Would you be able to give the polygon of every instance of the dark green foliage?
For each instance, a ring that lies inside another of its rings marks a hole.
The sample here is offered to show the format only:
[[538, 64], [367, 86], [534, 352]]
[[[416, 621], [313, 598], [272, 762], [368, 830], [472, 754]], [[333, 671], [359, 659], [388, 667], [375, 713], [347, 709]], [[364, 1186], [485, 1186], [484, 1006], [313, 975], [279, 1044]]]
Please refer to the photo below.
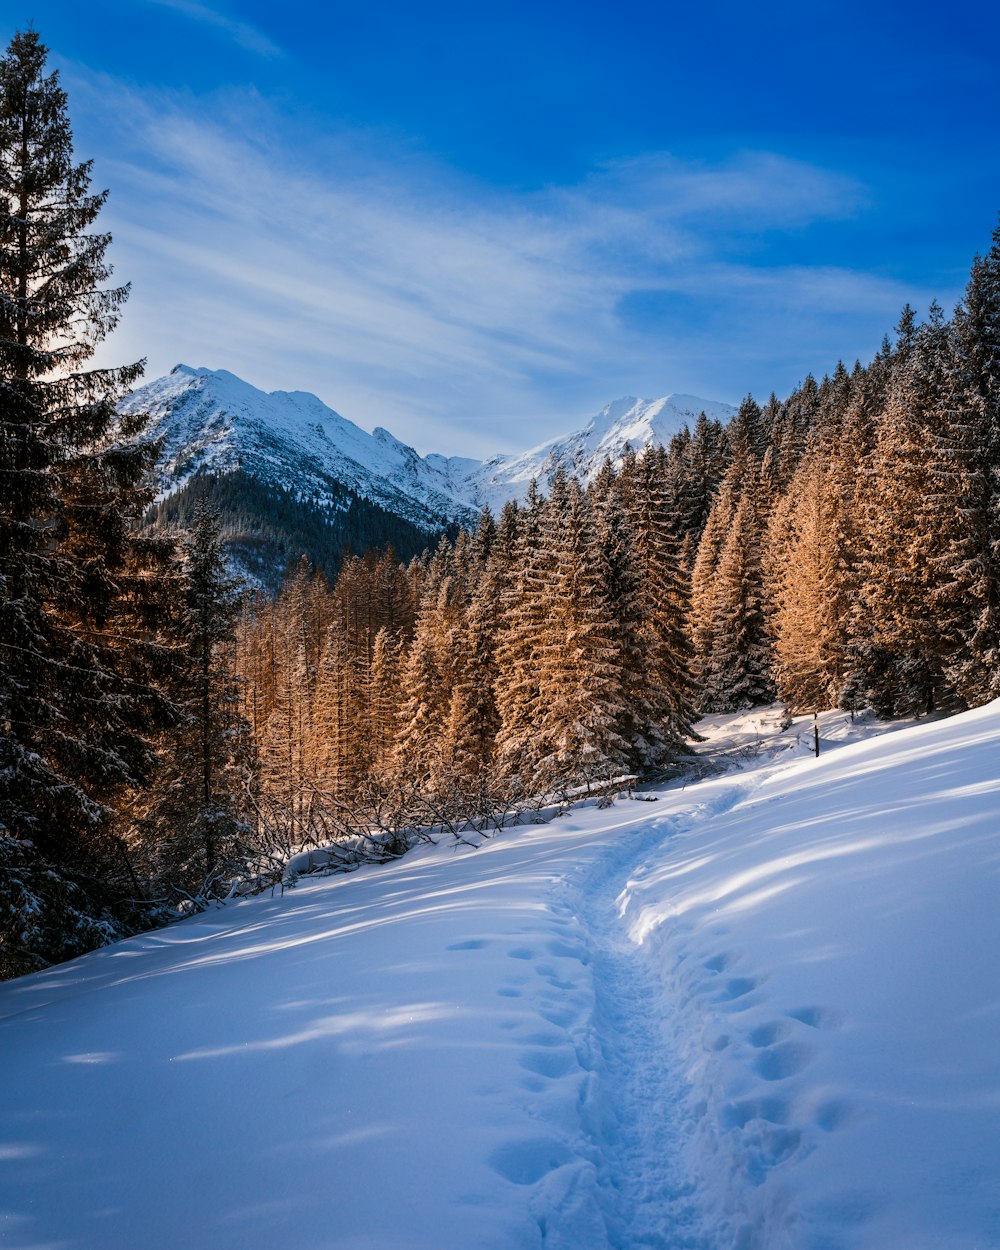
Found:
[[730, 455], [726, 430], [719, 421], [710, 420], [703, 412], [698, 418], [692, 431], [685, 428], [672, 439], [663, 471], [672, 502], [672, 524], [675, 536], [681, 545], [681, 557], [686, 571], [691, 572], [699, 541], [706, 525], [715, 498], [729, 465]]
[[235, 568], [276, 594], [288, 569], [295, 566], [304, 552], [313, 566], [333, 583], [336, 579], [346, 555], [389, 546], [406, 562], [436, 542], [440, 534], [424, 531], [342, 486], [332, 505], [297, 498], [293, 492], [269, 486], [241, 472], [218, 475], [199, 473], [146, 514], [147, 523], [163, 533], [190, 528], [199, 500], [208, 503], [219, 518], [221, 537]]
[[[0, 979], [22, 975], [75, 956], [157, 922], [156, 913], [108, 886], [95, 873], [74, 879], [59, 865], [45, 859], [31, 842], [13, 838], [0, 827]], [[114, 868], [105, 865], [103, 876], [114, 878]]]
[[[107, 896], [132, 888], [120, 857], [106, 853], [114, 807], [131, 789], [148, 784], [156, 760], [149, 734], [168, 722], [173, 712], [160, 684], [167, 658], [157, 634], [170, 551], [159, 539], [136, 541], [134, 525], [149, 496], [145, 485], [154, 450], [140, 439], [141, 421], [118, 431], [114, 404], [142, 368], [83, 369], [96, 346], [114, 326], [128, 290], [105, 286], [111, 271], [104, 258], [110, 236], [90, 231], [106, 196], [89, 192], [90, 165], [74, 163], [66, 100], [56, 74], [45, 74], [46, 49], [31, 30], [15, 37], [0, 64], [0, 823], [14, 842], [56, 866], [67, 908], [81, 916], [103, 917]], [[34, 932], [45, 934], [43, 960], [57, 953], [58, 918], [40, 913]], [[23, 937], [0, 926], [0, 942], [23, 946]], [[43, 889], [33, 893], [43, 911], [57, 896]], [[16, 854], [0, 872], [10, 889]]]
[[183, 544], [183, 573], [178, 586], [179, 593], [169, 619], [172, 642], [171, 692], [179, 712], [178, 721], [160, 741], [158, 774], [152, 791], [132, 805], [129, 842], [144, 852], [144, 872], [157, 892], [181, 889], [190, 894], [211, 894], [238, 869], [239, 846], [248, 831], [240, 815], [253, 762], [249, 728], [241, 712], [233, 652], [236, 620], [240, 610], [239, 584], [228, 575], [217, 520], [206, 502], [197, 503], [192, 529]]

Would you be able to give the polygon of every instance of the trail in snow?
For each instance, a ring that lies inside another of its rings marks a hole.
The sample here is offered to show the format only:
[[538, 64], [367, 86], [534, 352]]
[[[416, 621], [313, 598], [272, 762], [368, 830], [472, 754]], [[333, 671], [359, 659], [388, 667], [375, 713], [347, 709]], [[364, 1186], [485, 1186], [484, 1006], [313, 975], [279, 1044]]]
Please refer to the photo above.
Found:
[[618, 898], [627, 876], [674, 831], [665, 820], [631, 844], [627, 856], [615, 850], [600, 860], [578, 895], [581, 915], [592, 937], [595, 1000], [594, 1029], [601, 1055], [593, 1131], [600, 1153], [598, 1176], [609, 1245], [615, 1250], [709, 1250], [700, 1230], [704, 1223], [692, 1178], [686, 1173], [680, 1141], [680, 1079], [665, 1049], [662, 1022], [656, 1011], [652, 972], [639, 949], [627, 939], [618, 913]]
[[[598, 1200], [603, 1226], [601, 1244], [612, 1250], [728, 1250], [736, 1243], [764, 1247], [738, 1200], [732, 1209], [711, 1208], [697, 1165], [697, 1139], [712, 1138], [718, 1126], [705, 1124], [709, 1108], [691, 1084], [690, 1053], [683, 1057], [677, 1046], [677, 1021], [664, 1015], [674, 971], [663, 963], [663, 932], [654, 948], [636, 938], [628, 904], [651, 866], [670, 859], [672, 839], [695, 838], [754, 794], [772, 770], [756, 769], [751, 769], [692, 784], [682, 783], [660, 791], [649, 815], [609, 822], [601, 832], [612, 836], [587, 855], [581, 853], [553, 885], [551, 909], [558, 924], [574, 922], [587, 944], [592, 996], [586, 1040], [574, 1035], [581, 1066], [594, 1074], [580, 1101], [580, 1120], [589, 1139], [589, 1156], [595, 1164]], [[546, 1248], [579, 1250], [579, 1230], [560, 1188], [541, 1184], [534, 1206]], [[709, 958], [704, 966], [705, 983], [720, 1000], [723, 1011], [740, 1011], [754, 981], [740, 977], [718, 980], [728, 961]], [[770, 1145], [775, 1130], [766, 1126], [759, 1142], [756, 1124], [751, 1124], [746, 1170], [759, 1181], [785, 1154]], [[680, 922], [676, 928], [678, 967], [685, 962], [683, 937], [689, 926]], [[727, 1046], [729, 1037], [717, 1032], [717, 1044]], [[791, 744], [779, 740], [778, 752]]]
[[595, 1148], [601, 1209], [611, 1250], [721, 1250], [711, 1232], [696, 1178], [686, 1166], [691, 1125], [684, 1096], [688, 1088], [666, 1034], [659, 995], [662, 973], [626, 933], [622, 902], [630, 882], [642, 875], [646, 863], [660, 855], [670, 838], [732, 808], [754, 787], [745, 779], [728, 779], [709, 784], [714, 793], [706, 800], [704, 788], [691, 792], [689, 807], [676, 790], [661, 793], [661, 800], [673, 800], [670, 813], [640, 820], [636, 829], [626, 829], [594, 862], [578, 864], [557, 886], [554, 911], [575, 914], [590, 942], [594, 1000], [591, 1028], [597, 1078], [581, 1116]]
[[[1000, 1063], [995, 956], [1000, 947], [999, 706], [801, 759], [767, 735], [761, 711], [717, 727], [747, 749], [746, 771], [660, 792], [656, 803], [577, 808], [551, 824], [506, 830], [477, 849], [424, 846], [390, 867], [303, 883], [283, 898], [248, 900], [0, 987], [0, 1242], [6, 1250], [174, 1250], [179, 1230], [191, 1250], [664, 1250], [968, 1250], [1000, 1247]], [[830, 714], [819, 721], [823, 743], [880, 730]]]

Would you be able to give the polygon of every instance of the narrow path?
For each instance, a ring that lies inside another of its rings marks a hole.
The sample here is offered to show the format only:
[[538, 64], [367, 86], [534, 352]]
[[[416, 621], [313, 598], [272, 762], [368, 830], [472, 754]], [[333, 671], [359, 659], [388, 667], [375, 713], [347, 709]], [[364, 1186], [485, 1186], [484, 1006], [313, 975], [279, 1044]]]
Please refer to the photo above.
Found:
[[591, 942], [595, 1004], [593, 1023], [597, 1083], [584, 1114], [595, 1150], [602, 1208], [611, 1250], [718, 1250], [708, 1230], [716, 1223], [703, 1209], [695, 1179], [685, 1171], [685, 1144], [691, 1128], [684, 1101], [687, 1086], [671, 1052], [668, 1023], [663, 1020], [657, 985], [658, 971], [627, 936], [620, 900], [630, 878], [640, 873], [645, 862], [666, 841], [712, 815], [731, 809], [753, 787], [746, 776], [722, 782], [712, 801], [655, 815], [640, 833], [624, 829], [621, 842], [562, 886]]

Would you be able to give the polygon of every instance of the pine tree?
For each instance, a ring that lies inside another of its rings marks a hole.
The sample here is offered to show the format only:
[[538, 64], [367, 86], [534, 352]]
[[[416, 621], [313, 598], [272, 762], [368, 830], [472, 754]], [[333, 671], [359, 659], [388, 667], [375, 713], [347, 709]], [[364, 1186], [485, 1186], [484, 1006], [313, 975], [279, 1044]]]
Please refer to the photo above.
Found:
[[939, 518], [946, 530], [938, 569], [943, 581], [937, 592], [938, 609], [947, 616], [951, 647], [946, 663], [949, 676], [966, 702], [978, 703], [1000, 695], [1000, 223], [986, 255], [975, 260], [963, 300], [956, 312], [951, 340], [953, 355], [947, 420], [939, 437], [934, 472], [936, 493], [951, 503], [948, 517]]
[[533, 481], [523, 510], [509, 504], [502, 511], [495, 552], [506, 565], [499, 602], [500, 618], [496, 646], [496, 656], [500, 675], [495, 692], [500, 727], [496, 744], [496, 760], [505, 777], [530, 785], [542, 754], [537, 730], [542, 712], [539, 676], [541, 661], [541, 638], [546, 619], [547, 591], [553, 573], [553, 557], [544, 544], [542, 532], [543, 501]]
[[686, 429], [672, 440], [665, 472], [671, 503], [672, 526], [681, 545], [680, 552], [683, 567], [688, 575], [692, 572], [700, 540], [708, 521], [712, 506], [728, 467], [729, 456], [726, 432], [720, 422], [711, 420], [701, 412], [691, 433]]
[[751, 480], [746, 487], [733, 515], [732, 525], [720, 551], [715, 577], [712, 630], [712, 645], [705, 682], [704, 705], [708, 710], [733, 710], [770, 702], [774, 697], [772, 645], [768, 635], [762, 569], [763, 513], [758, 485]]
[[441, 634], [451, 613], [451, 580], [446, 577], [439, 587], [434, 581], [428, 583], [413, 639], [403, 666], [403, 698], [399, 708], [395, 752], [395, 765], [397, 770], [413, 778], [424, 788], [432, 788], [440, 773], [444, 731], [452, 695], [452, 685], [441, 665], [444, 649]]
[[849, 576], [846, 558], [845, 501], [834, 455], [816, 451], [807, 455], [798, 468], [771, 528], [772, 541], [777, 530], [785, 529], [782, 550], [776, 554], [773, 570], [776, 603], [773, 618], [778, 693], [782, 700], [796, 709], [815, 711], [835, 705], [842, 690], [845, 668], [846, 623]]
[[621, 731], [626, 702], [621, 646], [607, 594], [607, 580], [602, 570], [590, 503], [577, 481], [558, 471], [553, 481], [551, 495], [543, 514], [542, 541], [552, 565], [552, 574], [542, 588], [543, 622], [538, 638], [538, 706], [537, 733], [540, 750], [532, 788], [594, 783], [630, 768], [629, 746]]
[[171, 691], [180, 714], [178, 723], [160, 737], [160, 760], [153, 788], [132, 806], [128, 841], [139, 845], [158, 893], [175, 886], [188, 892], [217, 889], [239, 869], [239, 841], [249, 831], [242, 818], [252, 766], [249, 726], [243, 716], [235, 662], [236, 619], [240, 609], [238, 585], [227, 571], [218, 518], [204, 498], [195, 507], [192, 529], [183, 544], [183, 566], [172, 614]]
[[272, 629], [268, 660], [271, 670], [272, 695], [260, 743], [260, 779], [262, 798], [275, 824], [293, 844], [298, 844], [308, 831], [318, 771], [318, 740], [313, 721], [318, 670], [324, 637], [323, 601], [326, 597], [324, 581], [315, 577], [304, 556], [285, 584], [271, 617]]
[[[637, 764], [640, 768], [661, 767], [686, 751], [686, 740], [691, 737], [694, 717], [694, 689], [690, 668], [691, 648], [685, 625], [687, 606], [687, 587], [677, 538], [671, 522], [672, 506], [663, 460], [657, 449], [647, 448], [634, 464], [631, 489], [626, 496], [629, 503], [629, 534], [624, 540], [634, 571], [638, 627], [632, 649], [639, 663], [627, 669], [635, 674], [628, 683], [628, 702], [637, 723], [639, 748]], [[630, 637], [626, 629], [618, 627], [621, 638]], [[616, 592], [612, 592], [610, 599], [617, 612]]]
[[936, 438], [946, 419], [941, 406], [949, 404], [949, 328], [939, 308], [932, 306], [928, 323], [915, 331], [907, 309], [901, 322], [901, 341], [871, 463], [871, 487], [862, 501], [864, 548], [860, 561], [861, 580], [853, 627], [858, 672], [854, 684], [865, 692], [877, 710], [884, 714], [920, 713], [951, 704], [955, 696], [945, 673], [949, 645], [935, 601], [944, 543], [936, 478]]
[[[502, 560], [492, 555], [486, 561], [464, 612], [460, 640], [456, 649], [456, 672], [448, 729], [445, 736], [446, 750], [456, 774], [467, 784], [483, 782], [492, 766], [495, 745], [500, 723], [496, 700], [496, 688], [499, 678], [496, 658], [497, 608], [503, 583]], [[480, 544], [477, 534], [476, 545], [481, 550], [490, 549], [494, 543]]]
[[688, 609], [687, 631], [692, 645], [692, 667], [699, 708], [705, 708], [705, 692], [710, 682], [716, 612], [716, 580], [719, 562], [726, 537], [730, 531], [738, 502], [737, 488], [732, 478], [727, 476], [710, 511], [707, 523], [700, 538], [691, 576], [691, 591]]
[[389, 769], [396, 741], [396, 718], [401, 699], [400, 688], [400, 644], [397, 636], [382, 628], [377, 633], [373, 644], [372, 661], [369, 669], [367, 699], [369, 720], [368, 731], [370, 735], [369, 754], [369, 770], [375, 779], [380, 780]]
[[62, 870], [112, 882], [121, 869], [121, 847], [109, 836], [113, 806], [126, 793], [147, 786], [156, 761], [149, 734], [169, 719], [170, 707], [162, 688], [165, 651], [154, 624], [170, 559], [169, 544], [136, 538], [136, 524], [149, 497], [145, 488], [154, 450], [138, 438], [144, 421], [117, 422], [114, 403], [141, 373], [141, 364], [114, 369], [85, 369], [86, 361], [117, 322], [128, 288], [107, 286], [109, 235], [90, 231], [106, 198], [90, 191], [90, 163], [75, 163], [66, 98], [55, 73], [45, 73], [47, 50], [31, 30], [15, 35], [0, 63], [0, 823], [14, 839], [28, 840]]
[[769, 701], [774, 695], [772, 672], [773, 654], [768, 628], [768, 599], [765, 583], [765, 533], [772, 489], [763, 468], [748, 447], [740, 444], [720, 490], [701, 541], [693, 575], [689, 624], [694, 650], [694, 669], [700, 692], [701, 708], [706, 711], [726, 711]]
[[342, 620], [336, 620], [327, 627], [318, 664], [308, 717], [311, 739], [306, 751], [313, 791], [343, 797], [350, 796], [371, 768], [373, 759], [373, 735], [367, 732], [370, 710], [367, 666], [346, 632]]

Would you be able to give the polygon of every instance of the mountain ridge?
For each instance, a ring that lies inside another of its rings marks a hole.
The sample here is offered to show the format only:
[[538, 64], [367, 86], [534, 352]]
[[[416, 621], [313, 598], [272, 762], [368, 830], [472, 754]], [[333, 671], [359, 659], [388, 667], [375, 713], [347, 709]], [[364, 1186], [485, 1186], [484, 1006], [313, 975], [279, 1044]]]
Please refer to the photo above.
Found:
[[[627, 444], [637, 451], [648, 445], [667, 445], [671, 437], [702, 414], [727, 422], [736, 412], [734, 405], [677, 392], [651, 400], [626, 395], [612, 401], [580, 428], [548, 440], [519, 454], [500, 454], [486, 461], [431, 452], [423, 456], [381, 425], [367, 432], [308, 391], [261, 391], [230, 372], [178, 364], [169, 374], [132, 391], [118, 406], [123, 413], [149, 412], [149, 433], [163, 441], [164, 457], [159, 487], [161, 497], [178, 488], [199, 469], [220, 472], [240, 469], [268, 481], [276, 481], [276, 470], [291, 450], [290, 477], [300, 479], [302, 496], [324, 499], [324, 479], [332, 477], [365, 497], [417, 523], [468, 520], [468, 512], [523, 497], [533, 477], [544, 487], [560, 466], [590, 481], [606, 457], [619, 461]], [[289, 476], [279, 482], [287, 488]]]
[[[612, 401], [580, 428], [516, 455], [499, 455], [487, 461], [432, 453], [423, 456], [380, 425], [368, 433], [308, 391], [262, 391], [230, 372], [179, 364], [168, 374], [134, 390], [118, 404], [121, 414], [148, 413], [146, 433], [162, 445], [154, 524], [184, 527], [195, 496], [207, 493], [217, 505], [236, 565], [254, 582], [273, 585], [289, 562], [304, 553], [329, 575], [336, 575], [343, 548], [394, 545], [402, 559], [434, 544], [440, 534], [473, 524], [484, 505], [497, 514], [508, 500], [522, 501], [534, 479], [545, 492], [560, 467], [586, 482], [594, 477], [607, 457], [619, 462], [627, 444], [637, 451], [648, 445], [666, 445], [685, 424], [692, 425], [701, 412], [725, 422], [737, 411], [732, 405], [678, 393], [647, 401], [629, 395]], [[323, 543], [305, 543], [305, 536], [330, 531]], [[236, 498], [248, 501], [245, 507], [233, 508]]]

